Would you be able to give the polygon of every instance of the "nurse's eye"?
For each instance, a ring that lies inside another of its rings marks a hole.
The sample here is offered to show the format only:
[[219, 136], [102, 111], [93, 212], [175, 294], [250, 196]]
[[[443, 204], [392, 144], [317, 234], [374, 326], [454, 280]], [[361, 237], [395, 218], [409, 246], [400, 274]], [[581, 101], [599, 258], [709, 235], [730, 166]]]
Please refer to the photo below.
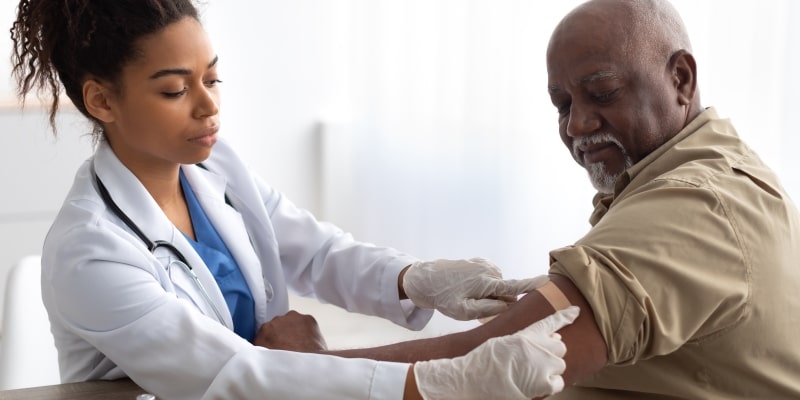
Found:
[[187, 93], [188, 89], [189, 88], [184, 87], [182, 90], [174, 92], [162, 92], [162, 95], [167, 98], [177, 98]]
[[210, 88], [213, 87], [217, 86], [218, 84], [222, 83], [222, 81], [218, 79], [213, 79], [204, 82], [205, 85]]

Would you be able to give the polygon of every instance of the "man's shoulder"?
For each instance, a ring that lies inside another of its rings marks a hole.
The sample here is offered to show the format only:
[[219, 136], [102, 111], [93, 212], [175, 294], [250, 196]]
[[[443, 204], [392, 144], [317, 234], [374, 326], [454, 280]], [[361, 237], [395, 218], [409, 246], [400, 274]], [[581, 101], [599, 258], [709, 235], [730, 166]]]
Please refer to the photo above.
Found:
[[[753, 150], [742, 141], [729, 121], [722, 119], [711, 119], [694, 131], [672, 144], [665, 152], [641, 171], [654, 183], [675, 184], [711, 188], [721, 185], [730, 184], [739, 173], [740, 169], [756, 169], [774, 175]], [[646, 186], [646, 180], [639, 183]]]

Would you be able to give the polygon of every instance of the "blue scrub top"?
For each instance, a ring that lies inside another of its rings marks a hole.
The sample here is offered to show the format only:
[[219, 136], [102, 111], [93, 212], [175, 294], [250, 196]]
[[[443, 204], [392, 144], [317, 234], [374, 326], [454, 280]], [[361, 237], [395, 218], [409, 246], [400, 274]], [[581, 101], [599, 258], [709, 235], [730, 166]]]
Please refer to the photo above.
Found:
[[211, 271], [225, 299], [233, 321], [235, 333], [250, 342], [254, 340], [256, 334], [254, 300], [246, 281], [236, 261], [203, 210], [181, 169], [180, 174], [180, 180], [188, 207], [196, 239], [187, 238]]

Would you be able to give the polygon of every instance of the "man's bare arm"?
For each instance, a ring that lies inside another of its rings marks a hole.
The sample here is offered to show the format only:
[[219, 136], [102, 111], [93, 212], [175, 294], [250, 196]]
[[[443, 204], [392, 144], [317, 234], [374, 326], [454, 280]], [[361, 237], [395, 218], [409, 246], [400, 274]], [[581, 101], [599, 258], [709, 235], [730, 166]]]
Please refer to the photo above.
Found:
[[[353, 357], [410, 363], [437, 358], [451, 358], [463, 355], [491, 337], [511, 334], [555, 312], [553, 308], [542, 295], [535, 291], [522, 298], [508, 310], [482, 326], [466, 331], [438, 337], [403, 342], [374, 348], [333, 351], [325, 353], [346, 357]], [[597, 327], [592, 310], [578, 290], [570, 280], [560, 275], [551, 275], [551, 279], [573, 304], [581, 308], [580, 316], [574, 323], [559, 331], [568, 350], [565, 359], [568, 368], [563, 376], [566, 384], [570, 384], [595, 372], [607, 363], [607, 351], [605, 343]]]
[[[372, 348], [334, 351], [321, 350], [325, 345], [309, 345], [307, 340], [297, 343], [299, 337], [321, 337], [316, 322], [312, 317], [293, 312], [277, 318], [261, 327], [254, 343], [266, 347], [319, 352], [343, 357], [360, 358], [409, 363], [403, 396], [404, 400], [421, 400], [416, 384], [413, 362], [462, 356], [492, 337], [506, 336], [516, 332], [552, 314], [556, 311], [548, 300], [536, 290], [522, 298], [505, 312], [486, 324], [467, 331], [438, 337], [410, 341]], [[575, 286], [565, 277], [558, 275], [550, 275], [551, 280], [571, 304], [579, 307], [581, 311], [577, 320], [559, 331], [567, 349], [565, 357], [567, 368], [563, 375], [564, 381], [568, 385], [588, 376], [603, 367], [607, 360], [607, 351], [605, 343], [597, 327], [592, 310]], [[288, 326], [298, 334], [287, 335], [292, 339], [287, 341], [286, 329], [280, 326]], [[531, 359], [530, 363], [537, 363], [536, 359]], [[285, 334], [275, 334], [278, 330]]]
[[[577, 305], [581, 310], [579, 316], [573, 324], [567, 326], [559, 331], [567, 348], [565, 358], [567, 369], [563, 376], [564, 380], [567, 385], [589, 376], [606, 365], [607, 361], [607, 350], [605, 342], [597, 326], [592, 309], [580, 292], [569, 279], [560, 275], [554, 274], [549, 277], [565, 295], [572, 305]], [[485, 325], [474, 329], [485, 329], [490, 332], [483, 336], [497, 336], [510, 333], [523, 328], [551, 314], [555, 311], [546, 299], [539, 292], [534, 291], [524, 297], [506, 312], [501, 314]]]
[[364, 358], [385, 361], [413, 363], [419, 361], [444, 358], [451, 358], [463, 355], [476, 347], [492, 336], [484, 336], [489, 333], [479, 332], [473, 330], [429, 338], [406, 341], [377, 347], [341, 350], [330, 350], [320, 353], [350, 358]]

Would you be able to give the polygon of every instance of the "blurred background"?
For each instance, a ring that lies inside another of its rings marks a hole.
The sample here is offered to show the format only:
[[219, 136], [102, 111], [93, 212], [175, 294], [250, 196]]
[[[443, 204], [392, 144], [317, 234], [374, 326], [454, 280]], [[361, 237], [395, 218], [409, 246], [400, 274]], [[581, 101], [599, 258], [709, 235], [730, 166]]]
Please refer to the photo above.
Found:
[[[204, 0], [203, 20], [220, 57], [223, 102], [221, 134], [238, 148], [243, 158], [272, 185], [287, 194], [294, 202], [368, 242], [395, 247], [424, 259], [487, 256], [503, 268], [506, 277], [521, 278], [545, 273], [549, 250], [570, 244], [587, 231], [593, 191], [583, 170], [575, 164], [558, 137], [556, 112], [546, 92], [545, 50], [551, 30], [578, 1], [476, 0]], [[740, 134], [780, 176], [794, 198], [800, 197], [800, 166], [795, 112], [800, 107], [800, 28], [789, 21], [800, 19], [800, 2], [788, 0], [675, 0], [693, 40], [703, 104], [732, 119]], [[0, 184], [0, 283], [7, 269], [25, 254], [36, 254], [80, 163], [92, 153], [89, 125], [69, 107], [59, 115], [58, 138], [51, 136], [45, 110], [32, 99], [21, 112], [10, 80], [0, 81]], [[316, 316], [331, 347], [355, 347], [464, 329], [473, 323], [456, 323], [438, 315], [425, 331], [413, 333], [372, 318], [351, 315], [310, 300], [294, 299], [296, 309]], [[10, 28], [17, 1], [0, 0], [0, 24]], [[0, 42], [0, 53], [10, 54], [10, 39]], [[2, 62], [0, 74], [9, 76], [9, 62]]]

